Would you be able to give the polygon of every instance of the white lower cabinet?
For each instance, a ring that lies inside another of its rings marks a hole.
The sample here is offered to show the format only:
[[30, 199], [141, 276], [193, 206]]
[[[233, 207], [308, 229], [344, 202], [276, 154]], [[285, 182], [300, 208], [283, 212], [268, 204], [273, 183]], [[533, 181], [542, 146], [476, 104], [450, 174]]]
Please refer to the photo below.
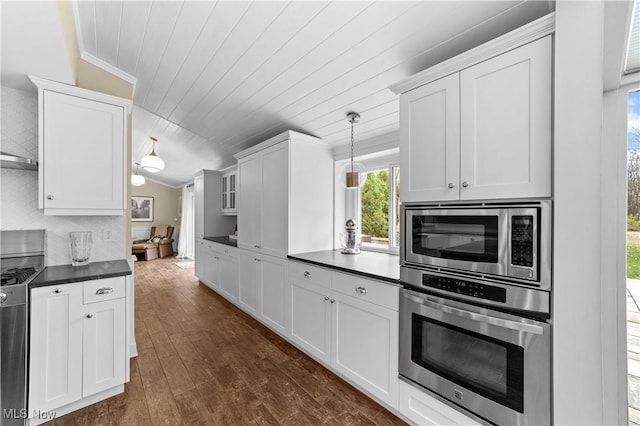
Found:
[[280, 334], [286, 335], [288, 331], [288, 317], [287, 313], [289, 308], [287, 285], [287, 261], [284, 259], [266, 255], [262, 255], [259, 262], [260, 266], [260, 316], [264, 323]]
[[53, 410], [123, 384], [126, 379], [126, 297], [124, 276], [104, 279], [31, 289], [31, 304], [29, 382], [29, 413]]
[[417, 388], [403, 381], [399, 381], [399, 410], [402, 415], [416, 424], [423, 426], [432, 425], [481, 425], [479, 423], [444, 403], [438, 400]]
[[291, 340], [313, 357], [329, 365], [333, 370], [389, 406], [398, 409], [398, 287], [388, 284], [290, 261], [289, 272], [291, 295]]
[[218, 267], [218, 285], [221, 294], [228, 299], [233, 302], [237, 301], [239, 288], [238, 275], [238, 259], [236, 254], [231, 249], [227, 249], [227, 253], [223, 254], [218, 252], [214, 252], [214, 259]]
[[313, 357], [327, 364], [330, 364], [331, 334], [330, 290], [312, 282], [308, 282], [294, 276], [290, 273], [291, 309], [291, 321], [290, 332], [291, 340]]
[[238, 250], [239, 284], [239, 293], [238, 302], [240, 307], [252, 315], [257, 317], [258, 309], [259, 290], [260, 280], [260, 272], [259, 257], [256, 253], [245, 250]]

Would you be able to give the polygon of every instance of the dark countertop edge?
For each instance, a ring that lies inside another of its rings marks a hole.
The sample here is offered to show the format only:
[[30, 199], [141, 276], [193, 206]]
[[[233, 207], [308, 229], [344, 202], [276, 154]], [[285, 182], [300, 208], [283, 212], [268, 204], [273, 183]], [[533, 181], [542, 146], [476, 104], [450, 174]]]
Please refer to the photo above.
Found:
[[400, 286], [400, 280], [388, 277], [365, 272], [358, 270], [342, 267], [327, 263], [314, 261], [298, 257], [294, 255], [288, 255], [287, 258], [293, 260], [302, 262], [339, 271], [383, 281]]
[[237, 247], [237, 240], [233, 240], [231, 239], [227, 236], [215, 236], [213, 237], [205, 237], [202, 239], [209, 241], [226, 245], [234, 247]]
[[88, 265], [84, 266], [75, 267], [71, 265], [62, 265], [48, 266], [33, 280], [29, 284], [29, 288], [34, 288], [71, 283], [131, 275], [132, 272], [127, 261], [123, 259], [122, 260], [93, 262]]

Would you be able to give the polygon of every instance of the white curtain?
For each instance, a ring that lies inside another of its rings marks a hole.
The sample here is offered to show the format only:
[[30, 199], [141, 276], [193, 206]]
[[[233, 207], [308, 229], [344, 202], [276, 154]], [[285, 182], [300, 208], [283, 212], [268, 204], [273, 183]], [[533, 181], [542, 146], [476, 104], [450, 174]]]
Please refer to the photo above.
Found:
[[194, 258], [195, 235], [194, 224], [194, 188], [193, 183], [182, 188], [182, 213], [180, 231], [178, 245], [178, 257], [183, 258]]

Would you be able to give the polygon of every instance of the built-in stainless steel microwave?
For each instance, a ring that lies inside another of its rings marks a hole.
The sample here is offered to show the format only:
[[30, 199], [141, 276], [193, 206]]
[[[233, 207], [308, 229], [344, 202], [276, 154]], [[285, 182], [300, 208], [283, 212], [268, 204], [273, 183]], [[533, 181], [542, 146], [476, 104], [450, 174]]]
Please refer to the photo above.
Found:
[[487, 275], [495, 279], [506, 279], [513, 282], [532, 286], [545, 290], [550, 290], [551, 274], [551, 200], [537, 200], [525, 202], [487, 202], [475, 204], [427, 205], [403, 205], [401, 227], [401, 265], [416, 268], [451, 270], [482, 276]]

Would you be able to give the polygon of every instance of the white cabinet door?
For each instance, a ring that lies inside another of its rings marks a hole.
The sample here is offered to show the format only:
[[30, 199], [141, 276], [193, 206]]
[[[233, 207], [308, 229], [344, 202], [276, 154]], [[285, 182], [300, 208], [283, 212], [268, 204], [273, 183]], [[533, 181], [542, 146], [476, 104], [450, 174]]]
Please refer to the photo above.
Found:
[[328, 364], [330, 363], [331, 337], [331, 313], [330, 290], [298, 279], [290, 277], [291, 305], [291, 340], [316, 358]]
[[194, 272], [195, 276], [201, 281], [204, 281], [205, 277], [205, 266], [206, 262], [205, 258], [206, 254], [206, 249], [204, 245], [204, 241], [200, 240], [201, 239], [196, 239], [195, 245]]
[[220, 254], [214, 254], [218, 263], [218, 270], [219, 276], [218, 283], [221, 294], [234, 303], [238, 297], [239, 286], [238, 275], [238, 259], [234, 257]]
[[269, 256], [263, 255], [260, 263], [261, 267], [260, 316], [266, 323], [270, 327], [281, 334], [287, 334], [288, 301], [286, 260]]
[[217, 291], [219, 284], [219, 262], [218, 257], [210, 248], [206, 247], [206, 242], [205, 244], [204, 257], [205, 261], [204, 270], [204, 279], [201, 281], [211, 288]]
[[247, 251], [239, 250], [238, 257], [238, 270], [239, 292], [238, 300], [240, 307], [244, 309], [254, 316], [258, 316], [258, 306], [260, 275], [260, 267], [258, 256], [254, 253]]
[[[43, 95], [42, 146], [42, 155], [40, 159], [40, 166], [42, 194], [42, 206], [48, 214], [88, 214], [124, 214], [124, 158], [125, 112], [123, 107], [45, 90]], [[77, 213], [72, 210], [81, 210]]]
[[397, 408], [398, 400], [398, 312], [393, 310], [338, 293], [332, 291], [332, 296], [335, 301], [333, 308], [333, 348], [332, 365], [337, 371], [392, 407]]
[[47, 411], [81, 399], [83, 382], [82, 361], [83, 321], [82, 317], [83, 289], [82, 282], [52, 287], [35, 288], [31, 290], [30, 358], [29, 391], [29, 412], [36, 410]]
[[459, 196], [458, 188], [459, 168], [459, 75], [456, 73], [426, 85], [422, 86], [402, 95], [400, 99], [400, 156], [402, 175], [401, 196], [402, 202], [420, 202], [430, 200], [457, 200]]
[[258, 153], [239, 161], [238, 166], [239, 181], [241, 182], [241, 190], [238, 201], [238, 207], [241, 213], [238, 217], [238, 247], [251, 250], [255, 250], [259, 248], [261, 243], [262, 189], [262, 170], [261, 157]]
[[460, 163], [461, 199], [483, 199], [529, 197], [547, 197], [551, 195], [551, 124], [552, 112], [551, 93], [551, 35], [461, 71], [460, 76], [461, 122], [461, 152]]
[[288, 144], [281, 143], [266, 149], [262, 153], [262, 204], [261, 227], [262, 227], [261, 252], [268, 255], [286, 257], [287, 251], [288, 195]]
[[83, 336], [83, 363], [82, 367], [83, 395], [85, 397], [108, 389], [121, 384], [125, 382], [125, 364], [126, 360], [125, 351], [125, 298], [111, 300], [84, 305], [83, 318], [84, 329]]

